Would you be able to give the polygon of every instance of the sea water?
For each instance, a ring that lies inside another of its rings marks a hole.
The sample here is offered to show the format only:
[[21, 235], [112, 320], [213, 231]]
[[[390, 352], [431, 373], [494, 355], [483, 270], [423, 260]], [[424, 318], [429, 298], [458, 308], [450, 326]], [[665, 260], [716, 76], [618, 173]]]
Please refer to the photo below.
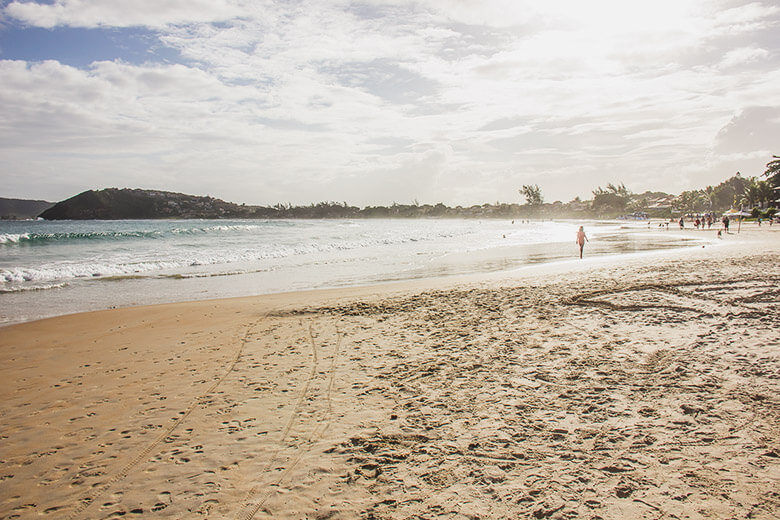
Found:
[[[123, 306], [374, 284], [386, 282], [515, 269], [530, 264], [571, 258], [578, 254], [574, 239], [579, 223], [559, 221], [421, 219], [353, 220], [161, 220], [87, 221], [0, 221], [0, 325], [75, 312]], [[588, 222], [585, 227], [591, 241], [585, 248], [588, 255], [618, 254], [689, 245], [691, 239], [649, 228], [646, 223]]]

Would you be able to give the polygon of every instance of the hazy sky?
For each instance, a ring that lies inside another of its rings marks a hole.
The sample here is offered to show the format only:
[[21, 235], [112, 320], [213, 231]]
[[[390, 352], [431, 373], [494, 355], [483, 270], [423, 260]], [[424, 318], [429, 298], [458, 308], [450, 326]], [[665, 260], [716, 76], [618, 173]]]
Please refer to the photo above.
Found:
[[60, 200], [90, 188], [131, 187], [170, 190], [252, 204], [307, 203], [330, 200], [360, 205], [421, 202], [456, 204], [523, 201], [517, 190], [524, 184], [539, 184], [546, 201], [592, 198], [591, 189], [620, 181], [633, 191], [658, 190], [674, 193], [721, 182], [739, 170], [744, 175], [760, 175], [773, 153], [780, 154], [780, 4], [776, 1], [617, 0], [473, 1], [464, 0], [390, 1], [118, 0], [0, 1], [0, 196]]

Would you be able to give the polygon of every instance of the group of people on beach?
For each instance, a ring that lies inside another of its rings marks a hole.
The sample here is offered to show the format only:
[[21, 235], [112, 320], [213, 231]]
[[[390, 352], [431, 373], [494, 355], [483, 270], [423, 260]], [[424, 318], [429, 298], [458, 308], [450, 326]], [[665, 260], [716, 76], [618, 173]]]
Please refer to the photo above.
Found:
[[[703, 215], [701, 218], [697, 216], [693, 224], [695, 229], [697, 230], [701, 227], [704, 231], [706, 223], [707, 229], [711, 229], [712, 225], [715, 220], [711, 214], [706, 214], [706, 219]], [[684, 217], [681, 217], [679, 221], [680, 227], [682, 230], [684, 227]], [[728, 219], [725, 216], [724, 219]]]
[[[716, 217], [712, 214], [706, 214], [702, 216], [696, 216], [693, 222], [694, 229], [699, 230], [699, 229], [703, 230], [707, 229], [711, 229], [712, 225], [716, 222]], [[685, 220], [685, 216], [681, 216], [677, 222], [681, 230], [685, 228], [686, 221]], [[723, 222], [727, 227], [728, 216], [723, 216]], [[658, 227], [662, 227], [665, 225], [668, 230], [668, 223], [661, 222]], [[670, 222], [674, 222], [673, 218]]]
[[[696, 230], [705, 230], [705, 224], [708, 231], [716, 221], [716, 217], [710, 213], [700, 217], [698, 215], [694, 220], [693, 225]], [[583, 252], [585, 243], [589, 240], [584, 230], [584, 226], [580, 226], [576, 234], [576, 243], [579, 247], [580, 259], [583, 259]], [[723, 232], [729, 234], [730, 219], [728, 215], [723, 215], [721, 222], [722, 225], [717, 234], [718, 238], [722, 238]], [[681, 216], [678, 222], [680, 230], [685, 229], [685, 217]], [[659, 228], [664, 227], [668, 230], [670, 223], [661, 221], [658, 226]], [[759, 217], [757, 222], [760, 228], [762, 221]], [[770, 217], [769, 221], [770, 227], [774, 219]], [[648, 220], [648, 229], [651, 224]], [[778, 217], [778, 223], [780, 223], [780, 217]], [[674, 222], [673, 218], [670, 222]]]
[[[696, 216], [693, 222], [693, 226], [695, 230], [710, 230], [716, 222], [716, 218], [713, 214], [708, 214], [703, 216]], [[668, 231], [670, 222], [678, 224], [681, 230], [685, 229], [686, 220], [684, 216], [681, 216], [678, 221], [673, 218], [668, 221], [662, 221], [658, 223], [658, 227], [667, 229]], [[729, 233], [730, 218], [729, 215], [724, 215], [721, 219], [721, 226], [718, 230], [718, 237], [721, 238], [723, 232]], [[760, 228], [763, 219], [759, 218], [755, 220]], [[772, 225], [774, 218], [769, 218], [769, 224]], [[648, 228], [651, 228], [651, 222], [648, 220]], [[778, 223], [780, 223], [780, 218], [778, 218]]]

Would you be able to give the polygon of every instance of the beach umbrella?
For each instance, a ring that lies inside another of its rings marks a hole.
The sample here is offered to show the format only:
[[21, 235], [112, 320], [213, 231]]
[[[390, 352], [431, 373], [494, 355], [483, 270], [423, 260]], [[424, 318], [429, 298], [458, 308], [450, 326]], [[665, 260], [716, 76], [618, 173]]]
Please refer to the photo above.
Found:
[[724, 216], [733, 217], [751, 217], [752, 213], [744, 211], [745, 210], [733, 210], [733, 209], [723, 213]]
[[740, 210], [731, 209], [722, 215], [729, 217], [738, 217], [738, 226], [737, 233], [740, 233], [741, 229], [741, 223], [743, 217], [751, 217], [753, 213], [750, 213], [740, 209]]

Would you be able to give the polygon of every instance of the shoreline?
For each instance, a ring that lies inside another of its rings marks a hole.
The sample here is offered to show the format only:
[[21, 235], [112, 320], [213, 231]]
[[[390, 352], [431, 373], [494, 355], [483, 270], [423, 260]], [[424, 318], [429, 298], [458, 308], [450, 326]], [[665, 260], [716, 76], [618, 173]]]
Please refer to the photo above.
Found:
[[[502, 276], [540, 264], [546, 265], [578, 259], [564, 244], [509, 244], [500, 248], [449, 253], [431, 259], [425, 268], [418, 266], [413, 268], [422, 272], [397, 272], [377, 273], [362, 280], [331, 280], [330, 287], [317, 287], [312, 269], [302, 272], [304, 279], [296, 279], [296, 272], [257, 271], [218, 273], [188, 276], [166, 274], [114, 276], [75, 279], [72, 287], [68, 281], [49, 289], [10, 291], [0, 295], [6, 310], [1, 319], [0, 328], [22, 323], [64, 315], [108, 309], [241, 297], [262, 296], [302, 291], [313, 291], [402, 284], [429, 284], [431, 280], [442, 279], [445, 284], [459, 279], [486, 276]], [[628, 233], [613, 235], [628, 241], [623, 245], [597, 241], [586, 246], [586, 262], [594, 255], [609, 258], [619, 257], [631, 258], [631, 248], [649, 247], [648, 252], [656, 251], [653, 245], [637, 245], [642, 240], [656, 241], [665, 237], [682, 237], [686, 240], [701, 241], [711, 245], [715, 231], [667, 231], [628, 224]], [[690, 248], [696, 246], [680, 244], [670, 250]], [[670, 251], [669, 246], [655, 245], [662, 251]], [[269, 276], [279, 276], [268, 287]], [[297, 285], [293, 290], [283, 288]]]
[[134, 307], [63, 316], [8, 326], [0, 337], [0, 376], [7, 382], [0, 392], [4, 429], [0, 452], [0, 476], [4, 488], [0, 516], [70, 518], [224, 518], [407, 518], [432, 512], [455, 518], [555, 517], [646, 518], [776, 518], [780, 505], [772, 491], [780, 485], [780, 311], [780, 235], [742, 230], [745, 235], [722, 246], [639, 254], [619, 261], [605, 257], [527, 267], [518, 271], [360, 287]]
[[[92, 313], [116, 311], [126, 309], [200, 303], [211, 303], [223, 301], [270, 298], [274, 300], [290, 298], [296, 300], [296, 294], [302, 299], [315, 295], [321, 295], [326, 298], [331, 295], [353, 294], [357, 297], [385, 291], [393, 293], [429, 289], [439, 289], [466, 283], [477, 283], [503, 279], [512, 280], [538, 274], [542, 276], [576, 266], [575, 270], [600, 266], [610, 266], [619, 262], [630, 262], [647, 258], [667, 259], [698, 250], [703, 244], [695, 244], [633, 252], [618, 252], [602, 254], [595, 256], [588, 254], [588, 243], [584, 258], [580, 259], [572, 252], [570, 258], [528, 263], [505, 269], [394, 280], [386, 280], [369, 283], [351, 284], [329, 287], [259, 293], [249, 295], [208, 297], [201, 299], [194, 299], [132, 304], [121, 306], [113, 306], [28, 319], [23, 321], [0, 323], [0, 329], [46, 320]], [[684, 230], [657, 231], [650, 229], [653, 234], [665, 235], [672, 234], [692, 240], [706, 240], [706, 248], [735, 246], [732, 240], [717, 240], [701, 236], [698, 231]], [[744, 235], [747, 246], [754, 243], [761, 237], [748, 232]], [[128, 276], [129, 281], [138, 277]], [[780, 235], [780, 226], [776, 230]]]

